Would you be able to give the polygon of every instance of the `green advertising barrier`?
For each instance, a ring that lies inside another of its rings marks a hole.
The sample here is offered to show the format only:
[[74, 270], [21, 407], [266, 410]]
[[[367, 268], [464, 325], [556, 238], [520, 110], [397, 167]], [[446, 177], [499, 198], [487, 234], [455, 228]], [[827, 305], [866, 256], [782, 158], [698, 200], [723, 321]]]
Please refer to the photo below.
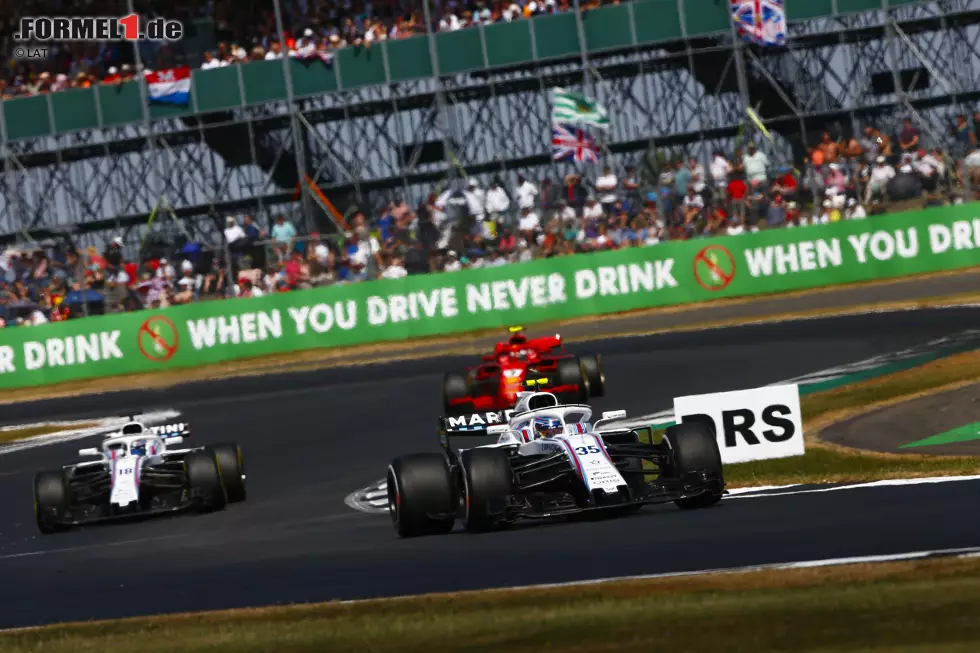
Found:
[[980, 205], [973, 204], [877, 217], [871, 219], [795, 229], [788, 228], [730, 237], [687, 241], [472, 270], [335, 286], [248, 299], [205, 302], [160, 310], [83, 319], [34, 327], [0, 329], [0, 388], [13, 388], [97, 377], [186, 367], [282, 352], [396, 340], [715, 299], [803, 289], [976, 266], [980, 258]]

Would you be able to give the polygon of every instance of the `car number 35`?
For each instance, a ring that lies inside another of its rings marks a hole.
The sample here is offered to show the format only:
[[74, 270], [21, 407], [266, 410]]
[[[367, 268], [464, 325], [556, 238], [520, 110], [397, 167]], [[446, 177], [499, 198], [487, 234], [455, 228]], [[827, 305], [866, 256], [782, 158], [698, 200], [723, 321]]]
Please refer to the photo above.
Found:
[[592, 445], [588, 446], [575, 447], [575, 450], [578, 455], [583, 456], [598, 454], [600, 453], [600, 450], [597, 446]]

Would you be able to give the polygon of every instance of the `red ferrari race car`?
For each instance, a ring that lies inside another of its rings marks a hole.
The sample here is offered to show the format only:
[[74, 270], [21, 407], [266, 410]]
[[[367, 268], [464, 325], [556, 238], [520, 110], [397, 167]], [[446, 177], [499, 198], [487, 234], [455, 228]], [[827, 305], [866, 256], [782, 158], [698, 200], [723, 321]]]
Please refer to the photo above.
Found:
[[484, 356], [481, 364], [466, 369], [465, 373], [451, 372], [445, 375], [443, 386], [444, 413], [448, 416], [479, 412], [508, 410], [516, 404], [518, 393], [530, 388], [543, 390], [555, 394], [563, 403], [586, 403], [590, 397], [604, 397], [605, 379], [600, 356], [594, 355], [576, 356], [565, 351], [560, 335], [529, 339], [523, 335], [521, 327], [510, 327], [510, 339], [496, 344], [493, 354]]

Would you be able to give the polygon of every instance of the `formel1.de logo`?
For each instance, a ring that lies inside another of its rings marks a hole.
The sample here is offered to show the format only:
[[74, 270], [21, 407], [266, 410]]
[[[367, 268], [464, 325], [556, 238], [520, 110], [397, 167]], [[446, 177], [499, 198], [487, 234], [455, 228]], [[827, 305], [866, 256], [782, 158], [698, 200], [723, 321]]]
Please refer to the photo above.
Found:
[[179, 343], [179, 337], [177, 329], [173, 322], [168, 318], [163, 316], [154, 316], [143, 322], [138, 333], [138, 346], [141, 353], [152, 362], [168, 362], [177, 351]]
[[700, 286], [709, 291], [719, 291], [729, 286], [736, 274], [735, 258], [727, 248], [719, 245], [711, 245], [704, 247], [694, 258], [694, 275]]

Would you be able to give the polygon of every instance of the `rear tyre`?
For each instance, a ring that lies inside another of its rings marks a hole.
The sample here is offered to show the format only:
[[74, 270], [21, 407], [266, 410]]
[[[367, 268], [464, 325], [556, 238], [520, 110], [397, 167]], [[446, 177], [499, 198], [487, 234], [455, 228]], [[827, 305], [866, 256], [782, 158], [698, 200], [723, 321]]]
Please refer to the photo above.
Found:
[[499, 449], [471, 449], [461, 452], [461, 471], [464, 488], [464, 527], [471, 532], [485, 532], [497, 529], [506, 524], [506, 508], [513, 493], [513, 476], [507, 452]]
[[588, 380], [590, 393], [592, 397], [603, 397], [605, 394], [605, 377], [602, 365], [601, 355], [587, 355], [580, 358], [583, 371]]
[[452, 415], [466, 413], [469, 405], [459, 403], [451, 404], [451, 400], [456, 400], [465, 399], [470, 396], [469, 384], [466, 376], [458, 373], [450, 372], [445, 375], [443, 383], [443, 397], [444, 407], [446, 415]]
[[578, 357], [571, 357], [569, 358], [559, 359], [556, 367], [557, 383], [562, 386], [571, 385], [578, 386], [576, 390], [566, 394], [562, 399], [568, 403], [585, 403], [589, 400], [590, 392], [589, 381], [584, 372], [582, 364]]
[[218, 461], [213, 450], [208, 448], [188, 453], [184, 461], [188, 488], [192, 497], [197, 497], [199, 501], [199, 508], [201, 512], [223, 511], [227, 504], [227, 498]]
[[235, 443], [226, 443], [212, 446], [218, 464], [228, 503], [235, 503], [244, 501], [247, 497], [245, 467], [241, 448]]
[[722, 498], [724, 483], [721, 456], [715, 435], [709, 427], [702, 423], [682, 423], [668, 428], [663, 435], [664, 446], [670, 449], [669, 477], [683, 479], [696, 475], [706, 477], [708, 486], [703, 494], [676, 500], [675, 504], [682, 509], [695, 509], [707, 507], [718, 503]]
[[34, 481], [34, 499], [36, 522], [41, 533], [50, 534], [67, 530], [70, 528], [58, 521], [69, 510], [69, 497], [66, 478], [61, 470], [41, 472], [36, 475]]
[[387, 490], [389, 510], [395, 530], [403, 538], [434, 534], [442, 534], [450, 532], [454, 526], [456, 506], [455, 491], [449, 467], [443, 455], [426, 453], [403, 456], [392, 461], [387, 471]]

